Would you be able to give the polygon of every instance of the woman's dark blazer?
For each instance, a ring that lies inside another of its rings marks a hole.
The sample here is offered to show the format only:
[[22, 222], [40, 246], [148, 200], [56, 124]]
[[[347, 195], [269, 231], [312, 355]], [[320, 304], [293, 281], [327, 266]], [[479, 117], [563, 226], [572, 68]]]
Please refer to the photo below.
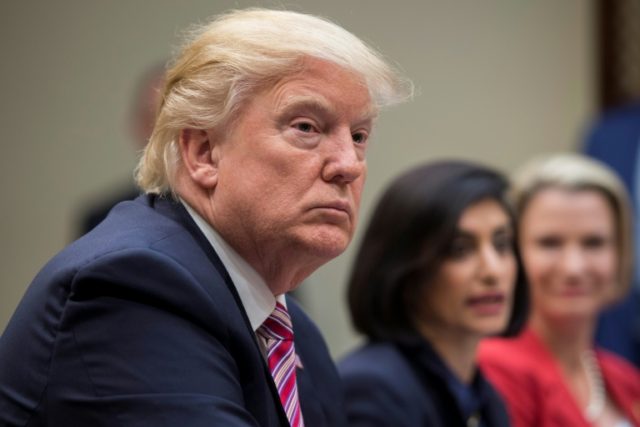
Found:
[[[416, 427], [420, 426], [441, 427], [450, 427], [474, 425], [473, 421], [465, 420], [456, 400], [449, 390], [446, 381], [446, 369], [443, 363], [424, 340], [415, 339], [400, 343], [381, 342], [367, 344], [354, 352], [341, 361], [338, 368], [345, 386], [347, 416], [351, 426], [371, 426]], [[508, 416], [501, 398], [479, 372], [475, 380], [482, 401], [481, 418], [483, 427], [500, 427], [509, 426]]]

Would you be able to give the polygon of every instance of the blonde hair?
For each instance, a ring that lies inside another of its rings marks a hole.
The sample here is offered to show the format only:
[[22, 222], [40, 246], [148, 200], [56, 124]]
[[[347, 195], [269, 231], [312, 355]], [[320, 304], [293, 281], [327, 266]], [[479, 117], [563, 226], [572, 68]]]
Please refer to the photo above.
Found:
[[603, 194], [610, 204], [614, 213], [618, 259], [617, 278], [620, 283], [618, 297], [622, 297], [631, 284], [632, 277], [634, 253], [633, 244], [633, 226], [630, 201], [624, 185], [611, 169], [602, 163], [598, 161], [579, 154], [571, 153], [560, 153], [535, 159], [526, 164], [521, 170], [512, 177], [512, 185], [511, 196], [517, 214], [520, 219], [523, 213], [532, 197], [539, 191], [545, 188], [552, 187], [570, 190], [592, 190]]
[[213, 129], [230, 124], [234, 116], [256, 91], [275, 81], [301, 70], [304, 58], [312, 57], [334, 63], [360, 75], [368, 88], [374, 107], [379, 108], [401, 102], [412, 96], [413, 86], [376, 52], [355, 36], [337, 25], [322, 18], [295, 12], [260, 9], [247, 9], [220, 15], [209, 23], [194, 30], [167, 74], [165, 86], [154, 129], [136, 170], [137, 183], [147, 193], [162, 193], [171, 190], [180, 157], [177, 142], [181, 130], [186, 128]]

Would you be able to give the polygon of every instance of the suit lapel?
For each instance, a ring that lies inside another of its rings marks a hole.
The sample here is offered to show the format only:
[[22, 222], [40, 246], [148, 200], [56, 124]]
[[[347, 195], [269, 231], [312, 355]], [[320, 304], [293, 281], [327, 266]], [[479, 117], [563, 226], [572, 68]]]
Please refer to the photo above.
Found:
[[280, 400], [279, 394], [276, 387], [265, 359], [262, 355], [262, 351], [257, 341], [257, 338], [251, 326], [248, 316], [237, 291], [226, 268], [209, 242], [182, 204], [176, 201], [170, 195], [143, 195], [144, 202], [161, 214], [182, 225], [192, 236], [211, 262], [221, 274], [229, 291], [232, 295], [241, 312], [244, 323], [252, 338], [257, 354], [259, 354], [262, 362], [262, 370], [266, 381], [270, 389], [274, 404], [278, 413], [278, 417], [282, 426], [289, 427], [289, 422]]

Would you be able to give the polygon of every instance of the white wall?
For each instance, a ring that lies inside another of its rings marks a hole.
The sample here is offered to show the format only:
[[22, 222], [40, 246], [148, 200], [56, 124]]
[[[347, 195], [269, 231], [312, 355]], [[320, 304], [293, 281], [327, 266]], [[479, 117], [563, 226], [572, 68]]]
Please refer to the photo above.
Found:
[[[147, 0], [88, 2], [83, 0], [37, 1], [4, 0], [0, 15], [0, 51], [3, 55], [0, 71], [0, 122], [4, 152], [0, 160], [0, 187], [3, 197], [0, 221], [0, 331], [4, 327], [25, 289], [44, 262], [67, 243], [74, 232], [74, 222], [82, 205], [103, 195], [110, 186], [126, 179], [135, 162], [125, 122], [136, 77], [150, 64], [168, 56], [179, 40], [178, 33], [187, 25], [228, 9], [255, 5], [284, 7], [324, 15], [346, 27], [398, 62], [420, 89], [414, 102], [386, 112], [380, 120], [369, 156], [369, 178], [364, 198], [361, 225], [368, 219], [368, 212], [384, 185], [398, 172], [418, 162], [445, 157], [460, 157], [478, 160], [509, 171], [535, 153], [572, 148], [577, 144], [581, 130], [595, 109], [593, 14], [593, 1], [444, 0], [380, 2], [365, 0], [338, 0], [285, 2], [173, 0]], [[348, 268], [355, 244], [351, 249], [310, 277], [301, 290], [310, 304], [309, 312], [323, 330], [335, 356], [356, 345], [349, 326], [343, 297]]]

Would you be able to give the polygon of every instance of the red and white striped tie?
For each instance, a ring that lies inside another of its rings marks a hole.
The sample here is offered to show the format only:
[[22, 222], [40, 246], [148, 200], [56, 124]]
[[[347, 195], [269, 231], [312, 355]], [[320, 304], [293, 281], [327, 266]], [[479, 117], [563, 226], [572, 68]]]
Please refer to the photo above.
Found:
[[256, 332], [266, 339], [268, 365], [278, 391], [283, 408], [292, 427], [304, 427], [304, 423], [299, 402], [296, 380], [296, 357], [293, 339], [293, 333], [291, 319], [285, 307], [277, 301], [275, 309]]

